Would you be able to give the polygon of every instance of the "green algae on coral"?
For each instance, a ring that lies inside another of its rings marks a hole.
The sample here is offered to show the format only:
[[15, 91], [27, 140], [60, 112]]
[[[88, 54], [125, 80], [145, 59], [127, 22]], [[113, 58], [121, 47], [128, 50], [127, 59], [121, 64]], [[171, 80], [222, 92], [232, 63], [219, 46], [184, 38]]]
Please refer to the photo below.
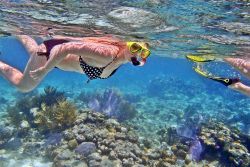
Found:
[[55, 87], [49, 86], [48, 86], [44, 88], [44, 93], [39, 95], [40, 96], [37, 96], [32, 100], [34, 104], [38, 107], [42, 107], [41, 106], [43, 103], [47, 105], [48, 106], [52, 106], [57, 103], [59, 102], [57, 101], [62, 101], [66, 99], [65, 94], [64, 96], [64, 92], [62, 92], [58, 91]]
[[246, 144], [244, 141], [249, 140], [245, 137], [247, 136], [242, 135], [239, 131], [234, 129], [230, 129], [227, 127], [222, 123], [218, 123], [210, 121], [211, 122], [206, 123], [202, 125], [201, 130], [199, 136], [200, 139], [205, 146], [206, 155], [207, 154], [211, 152], [215, 153], [214, 155], [223, 155], [222, 157], [228, 161], [229, 162], [222, 162], [228, 165], [245, 167], [250, 166], [250, 154]]
[[8, 107], [7, 109], [8, 117], [11, 123], [12, 124], [16, 127], [18, 127], [21, 123], [24, 118], [23, 114], [20, 112], [18, 108], [14, 107]]
[[[53, 106], [54, 104], [58, 104], [58, 101], [62, 101], [67, 99], [66, 98], [64, 95], [64, 92], [57, 91], [57, 89], [51, 86], [48, 86], [44, 88], [44, 93], [42, 94], [32, 95], [31, 98], [29, 95], [31, 94], [28, 94], [19, 99], [16, 102], [14, 106], [10, 106], [7, 108], [8, 118], [10, 119], [11, 123], [17, 127], [19, 126], [22, 121], [23, 120], [27, 120], [30, 125], [34, 126], [34, 115], [30, 110], [33, 108], [37, 107], [41, 109], [42, 110], [44, 109], [42, 105], [43, 104], [45, 104], [47, 106]], [[57, 115], [60, 116], [60, 114]]]
[[42, 131], [52, 131], [61, 130], [72, 125], [76, 119], [76, 108], [73, 103], [70, 102], [65, 100], [61, 100], [63, 101], [59, 101], [58, 104], [54, 104], [53, 106], [47, 106], [44, 102], [41, 106], [41, 109], [37, 114], [34, 121], [37, 125], [38, 129]]
[[35, 107], [34, 103], [32, 101], [33, 98], [31, 98], [27, 96], [24, 96], [26, 97], [20, 99], [16, 102], [14, 106], [9, 106], [7, 109], [8, 116], [12, 124], [16, 126], [17, 127], [19, 126], [22, 120], [26, 120], [30, 123], [32, 122], [33, 118], [33, 116], [30, 111], [31, 108]]
[[53, 106], [55, 111], [55, 119], [59, 126], [64, 127], [66, 126], [67, 127], [73, 124], [76, 119], [76, 108], [73, 103], [69, 102], [64, 100], [65, 101], [59, 101], [58, 104], [59, 105]]

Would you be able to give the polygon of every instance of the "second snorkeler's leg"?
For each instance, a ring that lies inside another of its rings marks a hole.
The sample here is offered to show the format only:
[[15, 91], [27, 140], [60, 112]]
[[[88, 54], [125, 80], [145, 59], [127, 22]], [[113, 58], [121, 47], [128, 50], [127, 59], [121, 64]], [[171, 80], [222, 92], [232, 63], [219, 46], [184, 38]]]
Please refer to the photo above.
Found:
[[227, 86], [232, 89], [248, 96], [250, 96], [250, 87], [240, 82], [236, 82], [238, 83], [231, 84], [230, 86]]
[[225, 58], [224, 61], [228, 63], [233, 66], [233, 67], [239, 71], [244, 75], [249, 78], [250, 78], [250, 61], [245, 59], [239, 58]]
[[[224, 60], [231, 65], [236, 69], [242, 73], [244, 75], [249, 78], [250, 78], [250, 62], [248, 60], [240, 58], [225, 58]], [[250, 96], [250, 87], [240, 82], [238, 82], [233, 84], [232, 84], [229, 86], [228, 87], [239, 92], [248, 96]]]

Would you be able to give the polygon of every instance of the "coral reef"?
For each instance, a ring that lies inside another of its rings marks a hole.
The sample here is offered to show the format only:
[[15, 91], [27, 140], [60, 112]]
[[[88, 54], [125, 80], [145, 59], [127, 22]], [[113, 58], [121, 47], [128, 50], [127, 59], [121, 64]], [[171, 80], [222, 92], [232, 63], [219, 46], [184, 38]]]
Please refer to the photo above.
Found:
[[25, 132], [28, 128], [37, 126], [40, 130], [45, 131], [53, 131], [57, 129], [59, 130], [67, 127], [71, 125], [75, 121], [76, 117], [76, 108], [73, 103], [67, 101], [65, 96], [63, 92], [57, 91], [57, 89], [50, 86], [44, 87], [44, 93], [38, 94], [31, 93], [31, 98], [28, 93], [22, 98], [17, 101], [14, 106], [9, 106], [7, 109], [8, 117], [11, 123], [20, 129], [20, 134]]
[[196, 135], [199, 129], [200, 124], [203, 122], [204, 122], [209, 119], [209, 116], [206, 116], [206, 120], [205, 121], [204, 116], [206, 114], [203, 114], [199, 111], [202, 110], [202, 106], [199, 104], [192, 104], [194, 105], [189, 105], [184, 109], [183, 113], [180, 118], [181, 118], [178, 122], [178, 126], [176, 130], [179, 136], [191, 139], [196, 139]]
[[[71, 165], [80, 163], [77, 159], [82, 159], [81, 164], [85, 163], [90, 166], [104, 166], [108, 164], [111, 166], [131, 166], [135, 165], [140, 166], [148, 166], [152, 165], [157, 162], [162, 155], [161, 151], [152, 149], [148, 149], [141, 147], [139, 142], [138, 137], [133, 131], [133, 129], [129, 128], [123, 126], [115, 120], [106, 118], [103, 114], [89, 111], [83, 111], [79, 116], [75, 122], [75, 126], [66, 130], [63, 132], [65, 141], [60, 147], [54, 148], [46, 153], [50, 153], [48, 156], [52, 158], [54, 162], [55, 167], [59, 166], [63, 164], [67, 164]], [[71, 144], [73, 141], [76, 142], [73, 148]]]
[[48, 86], [44, 88], [44, 93], [39, 95], [40, 96], [36, 96], [32, 99], [32, 103], [33, 102], [35, 106], [40, 107], [41, 107], [42, 104], [45, 104], [47, 106], [52, 106], [58, 102], [59, 101], [64, 101], [66, 99], [65, 94], [66, 93], [58, 91], [55, 87], [49, 86]]
[[[249, 144], [250, 140], [248, 136], [241, 134], [238, 130], [230, 129], [223, 124], [222, 123], [208, 122], [210, 123], [203, 124], [201, 128], [201, 130], [198, 136], [201, 141], [204, 145], [205, 147], [205, 151], [203, 151], [207, 154], [213, 152], [213, 156], [216, 155], [221, 155], [224, 158], [220, 161], [227, 160], [222, 163], [231, 163], [228, 165], [240, 166], [245, 167], [250, 166], [250, 154], [249, 150], [250, 150]], [[220, 156], [216, 157], [220, 160]]]
[[63, 129], [72, 125], [76, 119], [76, 109], [73, 103], [72, 103], [65, 100], [61, 101], [57, 101], [57, 104], [55, 104], [52, 106], [47, 106], [47, 105], [43, 103], [41, 106], [41, 110], [37, 112], [36, 116], [35, 114], [35, 119], [34, 123], [37, 124], [38, 128], [43, 131], [54, 131]]
[[19, 108], [15, 107], [8, 107], [7, 110], [8, 115], [11, 123], [12, 124], [17, 127], [19, 126], [24, 118], [23, 114], [21, 114], [23, 113], [18, 111], [20, 111]]
[[30, 114], [30, 109], [34, 107], [35, 107], [35, 105], [32, 100], [34, 98], [32, 97], [24, 96], [24, 97], [20, 99], [16, 102], [14, 106], [10, 106], [7, 108], [7, 112], [10, 120], [11, 120], [12, 124], [13, 124], [18, 127], [21, 123], [22, 120], [28, 120], [29, 123], [33, 123], [32, 122], [34, 118], [32, 114], [31, 112]]
[[[7, 152], [0, 155], [4, 162], [7, 162], [6, 155], [10, 151], [16, 151], [12, 148], [17, 148], [20, 155], [31, 157], [42, 157], [47, 158], [52, 162], [54, 167], [59, 166], [141, 166], [155, 166], [159, 167], [172, 166], [218, 166], [222, 165], [227, 166], [244, 166], [243, 163], [248, 165], [249, 147], [249, 137], [245, 136], [239, 132], [228, 128], [219, 128], [219, 124], [212, 125], [208, 120], [221, 120], [226, 123], [232, 125], [242, 123], [246, 128], [248, 121], [247, 117], [249, 113], [246, 106], [242, 105], [248, 103], [246, 98], [238, 102], [236, 107], [231, 102], [225, 103], [222, 102], [223, 98], [214, 98], [213, 100], [205, 94], [191, 98], [185, 95], [185, 89], [190, 86], [186, 82], [184, 88], [178, 88], [178, 84], [163, 89], [165, 93], [156, 95], [149, 97], [147, 91], [142, 94], [122, 94], [118, 91], [114, 89], [107, 89], [99, 93], [90, 93], [86, 90], [80, 94], [75, 104], [65, 98], [55, 98], [63, 96], [56, 95], [55, 88], [47, 88], [45, 93], [41, 95], [37, 94], [33, 94], [28, 98], [24, 96], [19, 99], [9, 112], [9, 118], [3, 128], [8, 128], [0, 130], [5, 135], [0, 137], [0, 151]], [[46, 94], [53, 97], [53, 103], [47, 103], [45, 99]], [[191, 94], [195, 94], [200, 90], [193, 89]], [[15, 121], [18, 128], [14, 128], [12, 125]], [[80, 109], [76, 113], [76, 104]], [[236, 112], [241, 109], [245, 112]], [[167, 80], [161, 82], [171, 83]], [[201, 99], [205, 103], [200, 103]], [[208, 121], [208, 125], [203, 123]], [[90, 110], [85, 107], [89, 106]], [[114, 119], [118, 117], [118, 121]]]
[[93, 97], [89, 99], [88, 106], [88, 107], [94, 111], [100, 112], [105, 114], [111, 118], [115, 118], [119, 120], [119, 121], [123, 121], [134, 118], [136, 116], [137, 112], [135, 106], [126, 100], [124, 98], [121, 94], [121, 93], [114, 89], [106, 89], [103, 94], [98, 94]]
[[88, 93], [85, 91], [81, 91], [79, 95], [77, 96], [77, 100], [80, 101], [85, 102], [89, 101], [90, 95], [90, 93]]
[[53, 104], [58, 104], [59, 101], [65, 101], [66, 99], [63, 92], [57, 91], [57, 89], [53, 87], [49, 86], [48, 86], [44, 88], [44, 93], [42, 94], [37, 94], [34, 92], [29, 93], [24, 95], [24, 96], [19, 95], [20, 97], [18, 101], [17, 100], [14, 106], [8, 106], [7, 109], [8, 117], [15, 126], [19, 127], [20, 123], [21, 125], [22, 120], [26, 120], [32, 126], [34, 126], [34, 113], [31, 112], [31, 109], [36, 108], [36, 107], [42, 109], [44, 105], [49, 107], [55, 105]]
[[92, 153], [96, 151], [96, 147], [95, 143], [91, 142], [82, 142], [79, 146], [78, 145], [76, 149], [75, 147], [75, 152], [81, 155], [86, 157]]
[[204, 149], [201, 143], [198, 139], [195, 139], [192, 143], [189, 150], [189, 154], [191, 155], [191, 159], [197, 161], [199, 161], [201, 159], [201, 155], [204, 150]]
[[163, 137], [170, 138], [174, 138], [174, 142], [170, 143], [172, 144], [171, 149], [176, 157], [184, 159], [186, 164], [193, 164], [197, 163], [197, 165], [204, 161], [216, 161], [221, 164], [225, 166], [235, 166], [246, 167], [250, 165], [250, 153], [249, 151], [250, 147], [249, 143], [250, 141], [250, 137], [239, 132], [238, 130], [230, 129], [223, 124], [209, 121], [211, 122], [202, 123], [199, 128], [195, 135], [195, 138], [187, 138], [177, 134], [176, 130], [172, 127], [165, 130], [163, 129], [157, 133], [160, 135], [163, 135]]
[[60, 144], [61, 140], [62, 142], [63, 137], [61, 133], [51, 133], [47, 135], [46, 138], [45, 143], [42, 145], [46, 148], [50, 146], [54, 146]]
[[[12, 132], [7, 139], [2, 140], [15, 146], [22, 144], [23, 154], [41, 156], [48, 158], [52, 161], [54, 167], [59, 167], [64, 165], [71, 166], [125, 166], [129, 167], [136, 166], [155, 166], [159, 167], [178, 166], [201, 166], [205, 164], [213, 166], [218, 166], [218, 164], [241, 166], [246, 167], [249, 162], [249, 139], [238, 131], [231, 130], [223, 125], [210, 122], [206, 124], [200, 122], [198, 130], [194, 131], [195, 135], [183, 135], [183, 133], [178, 134], [178, 127], [162, 128], [157, 134], [162, 137], [159, 145], [155, 145], [154, 141], [137, 135], [132, 127], [123, 125], [118, 122], [114, 119], [109, 118], [103, 113], [86, 110], [80, 110], [71, 125], [66, 128], [58, 127], [54, 129], [57, 133], [50, 133], [45, 136], [40, 136], [35, 128], [29, 129], [29, 133], [26, 133], [21, 144], [17, 139], [12, 143], [8, 141], [14, 136]], [[63, 102], [59, 102], [51, 106], [42, 105], [42, 111], [38, 111], [37, 114], [45, 112], [56, 113], [57, 106]], [[191, 112], [196, 106], [186, 108], [186, 113], [179, 118], [191, 117], [191, 120], [198, 120], [195, 113]], [[63, 101], [64, 105], [61, 105], [61, 110], [64, 108], [71, 108], [67, 101]], [[50, 117], [47, 121], [52, 122], [57, 122]], [[182, 124], [187, 123], [183, 119]]]
[[13, 127], [0, 125], [0, 135], [1, 133], [0, 138], [0, 147], [4, 146], [13, 136], [15, 133], [15, 129]]

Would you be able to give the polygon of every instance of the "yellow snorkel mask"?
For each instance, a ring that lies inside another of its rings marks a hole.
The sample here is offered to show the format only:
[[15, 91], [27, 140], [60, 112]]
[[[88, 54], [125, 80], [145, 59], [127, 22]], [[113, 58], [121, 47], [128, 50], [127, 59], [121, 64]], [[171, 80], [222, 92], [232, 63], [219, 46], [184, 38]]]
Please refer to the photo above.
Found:
[[136, 58], [136, 57], [131, 58], [132, 63], [135, 65], [139, 65], [141, 66], [145, 64], [146, 62], [146, 60], [149, 56], [151, 52], [150, 51], [148, 48], [142, 45], [138, 42], [127, 42], [127, 45], [129, 50], [131, 54], [138, 54], [140, 56], [141, 60], [142, 61], [138, 61]]

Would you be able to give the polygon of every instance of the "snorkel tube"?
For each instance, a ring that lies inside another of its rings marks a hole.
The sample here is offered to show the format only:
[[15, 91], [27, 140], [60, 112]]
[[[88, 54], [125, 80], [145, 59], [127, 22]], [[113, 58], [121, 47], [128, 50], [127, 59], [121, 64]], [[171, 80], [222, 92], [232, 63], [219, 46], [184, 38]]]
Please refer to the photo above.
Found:
[[145, 65], [146, 61], [147, 60], [143, 58], [139, 61], [136, 57], [131, 57], [131, 61], [134, 66], [141, 66]]

